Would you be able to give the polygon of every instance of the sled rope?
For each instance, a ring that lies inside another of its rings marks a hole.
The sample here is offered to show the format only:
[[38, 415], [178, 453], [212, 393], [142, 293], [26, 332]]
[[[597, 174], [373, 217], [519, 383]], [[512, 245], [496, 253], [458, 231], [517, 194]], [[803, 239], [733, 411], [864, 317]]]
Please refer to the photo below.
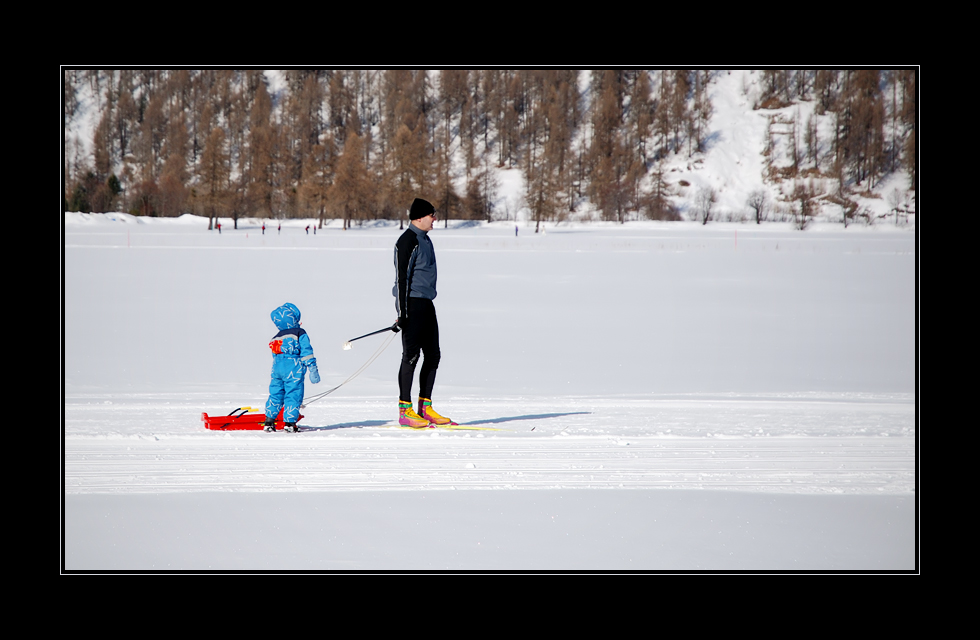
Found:
[[355, 378], [370, 366], [381, 354], [393, 339], [396, 334], [392, 333], [366, 362], [349, 377], [345, 381], [333, 388], [305, 399], [303, 404], [299, 408], [303, 408], [329, 395]]

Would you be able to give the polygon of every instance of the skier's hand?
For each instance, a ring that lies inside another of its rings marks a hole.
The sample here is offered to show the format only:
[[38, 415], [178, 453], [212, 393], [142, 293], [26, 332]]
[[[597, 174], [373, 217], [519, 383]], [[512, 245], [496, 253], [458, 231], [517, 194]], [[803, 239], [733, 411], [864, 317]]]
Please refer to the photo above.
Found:
[[392, 326], [391, 330], [395, 333], [398, 333], [403, 327], [405, 319], [400, 317], [398, 317]]
[[308, 368], [310, 382], [313, 384], [318, 384], [320, 381], [320, 376], [318, 372], [317, 366], [314, 364]]

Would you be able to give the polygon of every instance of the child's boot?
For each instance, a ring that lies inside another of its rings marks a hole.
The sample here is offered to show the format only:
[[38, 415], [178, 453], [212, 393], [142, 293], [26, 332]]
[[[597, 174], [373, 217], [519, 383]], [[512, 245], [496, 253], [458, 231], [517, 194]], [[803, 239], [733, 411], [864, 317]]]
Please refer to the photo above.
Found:
[[264, 431], [269, 432], [275, 432], [276, 428], [275, 427], [275, 418], [271, 418], [267, 416], [265, 422], [264, 420], [263, 427]]
[[293, 433], [298, 432], [298, 425], [294, 422], [284, 422], [284, 429], [286, 432]]
[[433, 409], [431, 399], [419, 397], [419, 413], [421, 417], [438, 426], [449, 425], [454, 425], [457, 424], [450, 419], [442, 416]]
[[399, 425], [415, 428], [424, 428], [429, 426], [429, 421], [416, 413], [412, 407], [413, 403], [399, 400]]

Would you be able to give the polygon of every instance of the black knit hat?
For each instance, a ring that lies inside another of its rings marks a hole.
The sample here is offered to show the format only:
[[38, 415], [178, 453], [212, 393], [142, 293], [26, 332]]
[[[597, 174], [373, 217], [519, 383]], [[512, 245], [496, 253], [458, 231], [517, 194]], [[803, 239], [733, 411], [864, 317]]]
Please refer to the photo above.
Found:
[[431, 203], [423, 199], [417, 198], [412, 202], [409, 217], [412, 220], [416, 220], [422, 218], [435, 212], [435, 209]]

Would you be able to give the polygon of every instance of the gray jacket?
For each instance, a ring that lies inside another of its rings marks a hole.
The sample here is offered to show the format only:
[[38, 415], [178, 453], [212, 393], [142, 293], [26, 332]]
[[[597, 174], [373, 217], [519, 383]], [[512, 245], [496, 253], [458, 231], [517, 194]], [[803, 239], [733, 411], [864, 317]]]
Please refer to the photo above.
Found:
[[395, 298], [396, 310], [400, 318], [408, 318], [408, 297], [418, 297], [433, 300], [437, 294], [436, 288], [437, 274], [436, 259], [433, 245], [426, 232], [419, 229], [411, 223], [408, 228], [399, 238], [394, 247], [394, 261], [396, 277], [392, 293]]

